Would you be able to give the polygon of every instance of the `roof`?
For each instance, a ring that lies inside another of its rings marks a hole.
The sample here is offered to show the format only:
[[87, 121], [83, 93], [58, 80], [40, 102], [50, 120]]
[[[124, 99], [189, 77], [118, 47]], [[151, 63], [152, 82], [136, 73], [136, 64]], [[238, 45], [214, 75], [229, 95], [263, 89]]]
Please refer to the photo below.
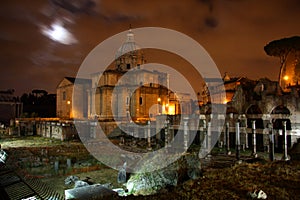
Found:
[[84, 83], [91, 84], [91, 79], [78, 78], [72, 77], [64, 77], [64, 79], [66, 79], [72, 83], [74, 84], [76, 80], [76, 83]]
[[134, 39], [134, 35], [131, 29], [130, 29], [128, 33], [127, 34], [127, 39], [118, 50], [115, 56], [117, 58], [125, 54], [130, 52], [139, 50], [141, 49], [136, 43]]

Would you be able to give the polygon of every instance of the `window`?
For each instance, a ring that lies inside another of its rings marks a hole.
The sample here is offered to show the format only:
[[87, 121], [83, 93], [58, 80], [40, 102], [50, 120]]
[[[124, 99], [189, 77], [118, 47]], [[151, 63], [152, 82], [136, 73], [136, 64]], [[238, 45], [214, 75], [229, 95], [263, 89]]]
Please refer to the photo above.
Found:
[[139, 99], [139, 103], [141, 106], [143, 102], [143, 98], [141, 96]]
[[127, 64], [127, 69], [130, 69], [130, 64]]
[[129, 97], [126, 97], [126, 105], [129, 105]]
[[62, 95], [63, 96], [63, 100], [66, 100], [66, 92], [64, 91]]

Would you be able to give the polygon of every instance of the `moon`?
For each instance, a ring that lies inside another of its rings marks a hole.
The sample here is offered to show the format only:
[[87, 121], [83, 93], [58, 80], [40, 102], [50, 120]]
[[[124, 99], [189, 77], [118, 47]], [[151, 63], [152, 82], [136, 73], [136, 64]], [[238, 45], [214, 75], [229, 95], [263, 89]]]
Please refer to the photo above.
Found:
[[48, 27], [42, 27], [42, 33], [49, 38], [54, 41], [58, 42], [62, 44], [69, 45], [74, 44], [78, 42], [74, 36], [65, 28], [61, 22], [57, 21], [53, 23], [50, 28]]

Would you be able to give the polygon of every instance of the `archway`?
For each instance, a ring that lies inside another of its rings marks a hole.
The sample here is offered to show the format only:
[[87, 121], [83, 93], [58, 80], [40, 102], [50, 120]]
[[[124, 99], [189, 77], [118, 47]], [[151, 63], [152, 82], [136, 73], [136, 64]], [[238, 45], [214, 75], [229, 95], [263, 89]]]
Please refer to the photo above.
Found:
[[271, 113], [273, 121], [273, 128], [278, 130], [283, 129], [283, 121], [286, 121], [286, 128], [287, 130], [291, 130], [291, 123], [289, 118], [290, 114], [290, 110], [286, 107], [282, 105], [279, 105], [274, 108]]
[[[275, 133], [275, 151], [278, 152], [282, 152], [283, 148], [283, 141], [284, 139], [281, 131], [282, 131], [284, 127], [283, 124], [284, 120], [286, 123], [286, 129], [287, 131], [291, 130], [291, 123], [289, 117], [291, 113], [289, 109], [286, 107], [282, 105], [279, 105], [274, 108], [271, 113], [272, 119], [273, 128]], [[289, 135], [287, 135], [287, 139], [288, 147], [292, 146], [291, 145], [291, 136]]]
[[264, 128], [263, 121], [261, 117], [262, 113], [263, 114], [261, 110], [258, 105], [252, 105], [247, 109], [246, 113], [248, 121], [247, 119], [247, 128], [252, 128], [252, 121], [256, 120], [255, 121], [256, 129], [262, 129]]

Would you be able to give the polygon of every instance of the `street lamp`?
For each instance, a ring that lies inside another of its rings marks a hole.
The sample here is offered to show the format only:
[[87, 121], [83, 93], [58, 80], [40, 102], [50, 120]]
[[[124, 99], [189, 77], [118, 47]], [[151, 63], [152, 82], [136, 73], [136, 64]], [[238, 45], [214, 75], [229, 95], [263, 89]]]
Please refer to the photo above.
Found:
[[69, 99], [67, 102], [67, 112], [68, 118], [71, 118], [71, 110], [70, 106], [71, 102]]
[[158, 116], [160, 114], [160, 110], [161, 98], [159, 97], [157, 98], [158, 106]]

